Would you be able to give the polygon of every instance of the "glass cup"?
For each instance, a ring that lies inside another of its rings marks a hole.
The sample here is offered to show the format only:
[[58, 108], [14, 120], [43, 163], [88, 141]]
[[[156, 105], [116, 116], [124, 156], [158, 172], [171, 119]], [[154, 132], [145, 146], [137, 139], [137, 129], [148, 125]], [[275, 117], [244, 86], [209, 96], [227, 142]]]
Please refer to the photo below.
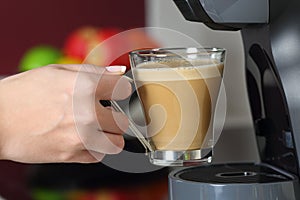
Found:
[[[132, 131], [149, 151], [149, 156], [150, 162], [156, 165], [169, 166], [175, 166], [192, 165], [211, 161], [212, 151], [213, 146], [216, 142], [214, 137], [213, 130], [214, 113], [222, 79], [225, 55], [225, 50], [220, 48], [166, 48], [164, 49], [149, 49], [132, 51], [129, 55], [134, 82], [144, 115], [146, 123], [146, 137], [141, 134], [134, 123], [130, 120], [130, 127]], [[119, 105], [113, 104], [114, 108]]]

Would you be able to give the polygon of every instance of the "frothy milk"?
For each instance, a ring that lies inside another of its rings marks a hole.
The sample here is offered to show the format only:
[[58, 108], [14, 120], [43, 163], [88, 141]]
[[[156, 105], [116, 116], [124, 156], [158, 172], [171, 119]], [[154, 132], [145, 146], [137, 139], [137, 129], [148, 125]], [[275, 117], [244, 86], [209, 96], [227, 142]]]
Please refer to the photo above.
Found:
[[205, 61], [197, 61], [193, 63], [184, 61], [154, 62], [148, 62], [140, 64], [133, 70], [134, 76], [138, 90], [138, 94], [141, 100], [147, 124], [147, 131], [151, 145], [158, 150], [191, 150], [201, 148], [204, 139], [208, 131], [211, 122], [212, 114], [218, 94], [223, 72], [224, 63], [216, 64], [209, 60]]

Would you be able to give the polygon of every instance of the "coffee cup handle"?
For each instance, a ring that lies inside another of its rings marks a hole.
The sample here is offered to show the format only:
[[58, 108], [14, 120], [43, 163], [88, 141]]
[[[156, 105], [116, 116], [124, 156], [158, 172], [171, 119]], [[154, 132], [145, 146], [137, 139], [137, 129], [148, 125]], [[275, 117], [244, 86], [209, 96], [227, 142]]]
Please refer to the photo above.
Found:
[[[129, 128], [140, 142], [141, 142], [144, 147], [146, 151], [146, 153], [149, 151], [153, 151], [152, 147], [151, 146], [144, 136], [143, 135], [136, 127], [134, 124], [134, 122], [129, 118], [128, 117], [129, 123]], [[113, 109], [126, 115], [126, 114], [123, 110], [118, 104], [116, 101], [112, 100], [110, 101], [112, 108], [113, 106]]]
[[[144, 147], [147, 153], [149, 149], [149, 151], [153, 151], [152, 147], [143, 135], [136, 127], [134, 124], [134, 123], [128, 116], [129, 124], [129, 128], [137, 138], [142, 144]], [[124, 74], [126, 70], [126, 66], [120, 65], [116, 65], [112, 66], [108, 66], [104, 68], [111, 74], [123, 75], [124, 78], [128, 79], [131, 84], [135, 84], [134, 83], [133, 79], [125, 75]], [[126, 114], [123, 109], [119, 106], [117, 102], [113, 100], [110, 100], [110, 103], [107, 104], [112, 106], [115, 111], [120, 112], [125, 115], [127, 115]]]

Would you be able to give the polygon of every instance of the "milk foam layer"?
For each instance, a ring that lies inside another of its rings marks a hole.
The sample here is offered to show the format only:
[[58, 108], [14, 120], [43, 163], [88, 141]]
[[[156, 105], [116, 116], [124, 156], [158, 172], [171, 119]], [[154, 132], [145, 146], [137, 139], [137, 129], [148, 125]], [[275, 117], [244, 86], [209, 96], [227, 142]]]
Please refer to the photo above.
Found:
[[186, 63], [177, 63], [167, 62], [147, 62], [137, 65], [137, 67], [133, 69], [134, 76], [137, 81], [141, 80], [144, 81], [162, 81], [183, 80], [204, 79], [216, 77], [221, 77], [223, 72], [223, 68], [224, 64], [222, 63], [200, 63], [202, 64], [197, 63], [193, 64], [190, 62], [188, 66]]

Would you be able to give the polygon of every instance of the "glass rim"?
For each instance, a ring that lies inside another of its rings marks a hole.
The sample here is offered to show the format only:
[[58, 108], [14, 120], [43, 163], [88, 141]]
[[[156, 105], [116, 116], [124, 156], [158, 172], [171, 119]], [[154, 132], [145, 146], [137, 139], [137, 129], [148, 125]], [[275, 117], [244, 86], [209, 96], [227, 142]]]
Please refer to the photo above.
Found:
[[226, 49], [225, 48], [215, 47], [174, 47], [170, 48], [158, 48], [140, 49], [134, 50], [128, 53], [132, 56], [135, 55], [144, 56], [148, 56], [159, 57], [165, 54], [165, 56], [171, 56], [183, 54], [188, 55], [197, 54], [201, 54], [205, 53], [209, 54], [218, 53], [225, 53]]

